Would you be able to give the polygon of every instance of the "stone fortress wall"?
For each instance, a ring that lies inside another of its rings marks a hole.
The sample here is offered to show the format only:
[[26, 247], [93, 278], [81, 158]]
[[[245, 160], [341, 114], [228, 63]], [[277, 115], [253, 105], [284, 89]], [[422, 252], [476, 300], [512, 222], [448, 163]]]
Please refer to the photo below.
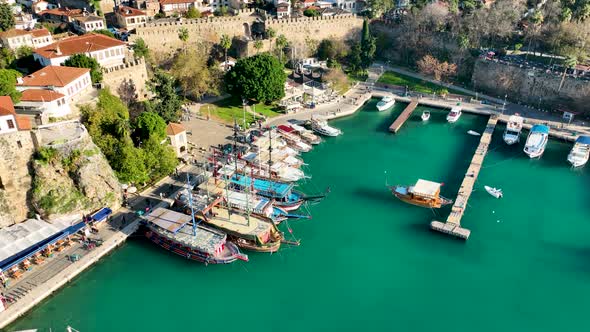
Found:
[[249, 37], [252, 25], [256, 22], [264, 22], [266, 28], [272, 28], [276, 31], [277, 35], [284, 34], [290, 42], [303, 42], [309, 39], [318, 41], [325, 38], [342, 39], [354, 38], [358, 36], [362, 28], [363, 19], [352, 14], [347, 14], [328, 17], [311, 17], [276, 19], [268, 19], [264, 21], [253, 10], [242, 10], [237, 16], [227, 17], [214, 17], [188, 20], [152, 22], [147, 23], [137, 28], [135, 34], [130, 36], [129, 41], [132, 42], [140, 38], [144, 40], [151, 50], [159, 52], [170, 52], [182, 46], [182, 42], [178, 37], [180, 29], [187, 29], [189, 33], [189, 39], [188, 43], [200, 41], [218, 42], [221, 35], [226, 34], [232, 37]]
[[134, 95], [134, 99], [138, 101], [145, 100], [148, 93], [146, 82], [148, 79], [147, 68], [144, 58], [136, 60], [127, 60], [126, 64], [111, 68], [103, 68], [103, 84], [110, 89], [111, 93], [128, 100], [130, 94]]

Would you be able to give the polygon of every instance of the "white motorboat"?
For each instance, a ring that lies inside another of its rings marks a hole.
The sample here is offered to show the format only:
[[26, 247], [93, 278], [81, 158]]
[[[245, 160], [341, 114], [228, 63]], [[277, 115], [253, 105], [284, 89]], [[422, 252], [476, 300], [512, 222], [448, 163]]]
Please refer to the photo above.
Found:
[[271, 167], [271, 172], [275, 173], [281, 180], [288, 182], [293, 182], [298, 181], [304, 178], [308, 178], [302, 170], [292, 167], [282, 162], [276, 162]]
[[313, 132], [301, 126], [295, 124], [291, 124], [290, 127], [294, 129], [307, 143], [314, 145], [321, 143], [321, 138], [313, 133]]
[[389, 96], [385, 96], [378, 102], [376, 107], [379, 112], [384, 111], [391, 108], [395, 103], [395, 99], [393, 97]]
[[475, 136], [481, 136], [481, 134], [475, 131], [471, 130], [470, 129], [467, 133], [470, 135]]
[[540, 157], [544, 153], [546, 146], [548, 142], [549, 131], [549, 127], [545, 125], [534, 125], [530, 131], [524, 148], [524, 152], [531, 158], [535, 158]]
[[586, 164], [590, 156], [590, 136], [579, 136], [576, 140], [569, 154], [567, 160], [571, 163], [573, 167], [580, 167]]
[[520, 134], [523, 126], [524, 120], [525, 119], [517, 114], [510, 116], [505, 130], [503, 134], [503, 139], [507, 145], [511, 145], [519, 142], [520, 138]]
[[495, 188], [488, 186], [484, 186], [485, 189], [488, 193], [496, 198], [502, 198], [503, 196], [503, 194], [502, 189]]
[[326, 120], [315, 119], [311, 119], [311, 126], [313, 131], [321, 135], [334, 137], [337, 136], [341, 135], [342, 133], [339, 129], [329, 126]]
[[428, 111], [424, 111], [421, 116], [422, 121], [428, 121], [430, 117], [430, 112]]
[[460, 117], [462, 113], [461, 112], [461, 108], [457, 106], [456, 106], [452, 108], [446, 118], [449, 123], [455, 123]]

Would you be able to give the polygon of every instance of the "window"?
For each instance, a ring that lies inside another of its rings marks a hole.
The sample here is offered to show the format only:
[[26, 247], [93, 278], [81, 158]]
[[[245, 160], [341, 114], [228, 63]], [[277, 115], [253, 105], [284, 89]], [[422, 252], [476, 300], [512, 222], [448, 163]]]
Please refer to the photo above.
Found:
[[9, 129], [14, 129], [15, 127], [14, 121], [10, 119], [8, 121], [7, 119], [7, 124]]
[[22, 144], [20, 140], [16, 142], [18, 143], [17, 144], [18, 148], [22, 148]]
[[111, 57], [115, 56], [115, 50], [113, 49], [110, 50], [110, 55]]

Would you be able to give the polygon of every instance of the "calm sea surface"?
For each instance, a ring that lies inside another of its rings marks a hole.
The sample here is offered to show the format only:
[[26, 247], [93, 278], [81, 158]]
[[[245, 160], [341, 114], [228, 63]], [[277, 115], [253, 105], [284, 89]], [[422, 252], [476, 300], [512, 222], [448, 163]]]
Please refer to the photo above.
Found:
[[[391, 195], [384, 184], [410, 184], [421, 178], [445, 183], [441, 194], [454, 198], [479, 139], [465, 133], [470, 129], [482, 132], [488, 119], [464, 113], [457, 124], [446, 124], [444, 113], [434, 110], [430, 122], [421, 123], [419, 109], [396, 136], [386, 130], [405, 105], [396, 105], [392, 111], [375, 112], [375, 101], [370, 101], [364, 110], [351, 117], [330, 122], [344, 131], [344, 136], [329, 139], [304, 156], [307, 171], [313, 178], [299, 187], [309, 193], [331, 189], [329, 197], [319, 204], [307, 207], [313, 215], [313, 220], [289, 222], [294, 235], [302, 240], [301, 247], [286, 247], [276, 254], [250, 254], [250, 263], [205, 267], [166, 252], [140, 238], [132, 239], [8, 329], [8, 331], [30, 328], [59, 331], [69, 325], [82, 332], [102, 331], [429, 331], [589, 331], [590, 327], [590, 179], [588, 169], [572, 170], [565, 159], [571, 144], [552, 140], [541, 160], [531, 160], [521, 151], [525, 136], [519, 146], [506, 146], [501, 139], [502, 126], [498, 127], [462, 224], [473, 232], [467, 242], [430, 232], [428, 225], [432, 219], [445, 220], [449, 209], [434, 211], [404, 204]], [[484, 185], [503, 188], [505, 196], [498, 201], [483, 190]]]

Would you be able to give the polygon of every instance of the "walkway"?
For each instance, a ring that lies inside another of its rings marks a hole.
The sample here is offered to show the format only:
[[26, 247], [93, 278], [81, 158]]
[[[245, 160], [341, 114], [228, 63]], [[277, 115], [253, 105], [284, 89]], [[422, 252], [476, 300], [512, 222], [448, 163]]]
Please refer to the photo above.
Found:
[[401, 127], [411, 115], [418, 105], [419, 101], [415, 99], [413, 99], [404, 110], [396, 119], [389, 128], [389, 132], [397, 133], [398, 131]]
[[461, 227], [461, 220], [464, 214], [469, 199], [482, 166], [490, 144], [495, 127], [498, 121], [497, 115], [492, 115], [489, 119], [485, 130], [481, 137], [479, 145], [476, 150], [458, 192], [455, 202], [445, 224], [436, 220], [431, 222], [431, 229], [465, 239], [468, 239], [470, 235], [470, 230]]

